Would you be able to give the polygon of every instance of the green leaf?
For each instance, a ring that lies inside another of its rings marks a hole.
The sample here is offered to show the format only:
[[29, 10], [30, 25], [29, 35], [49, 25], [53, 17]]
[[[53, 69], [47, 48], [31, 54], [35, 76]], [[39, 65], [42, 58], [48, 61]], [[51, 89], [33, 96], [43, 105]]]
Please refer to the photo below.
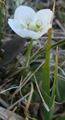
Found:
[[[50, 54], [51, 40], [51, 35], [52, 31], [51, 28], [48, 32], [48, 39], [46, 49], [46, 53], [45, 62], [41, 67], [35, 74], [37, 80], [39, 85], [41, 85], [39, 83], [41, 82], [42, 83], [41, 86], [39, 86], [42, 96], [45, 102], [49, 109], [49, 111], [47, 111], [47, 110], [44, 105], [44, 107], [42, 105], [42, 111], [45, 119], [43, 120], [52, 120], [52, 118], [54, 107], [54, 100], [52, 103], [52, 100], [50, 96]], [[45, 105], [43, 103], [41, 104]]]
[[[50, 47], [51, 47], [51, 33], [52, 33], [52, 30], [51, 29], [48, 31], [48, 41], [47, 41], [47, 46], [46, 46], [46, 58], [45, 58], [45, 64], [41, 67], [41, 73], [40, 74], [41, 74], [41, 80], [42, 80], [42, 89], [41, 90], [42, 95], [47, 105], [47, 104], [50, 110], [50, 111], [48, 111], [45, 108], [42, 108], [42, 110], [44, 115], [45, 120], [52, 120], [52, 113], [53, 113], [53, 109], [54, 107], [53, 106], [54, 106], [54, 102], [52, 102], [52, 99], [50, 98]], [[46, 93], [46, 94], [45, 93]], [[50, 98], [50, 99], [49, 99]]]
[[54, 109], [55, 102], [56, 90], [56, 83], [57, 79], [58, 67], [58, 47], [56, 50], [56, 61], [55, 66], [54, 77], [54, 81], [52, 94], [51, 99], [52, 97], [50, 104], [51, 102], [51, 107], [49, 112], [48, 113], [45, 109], [44, 112], [45, 120], [52, 120]]
[[57, 97], [58, 101], [62, 102], [65, 101], [65, 91], [64, 93], [65, 89], [65, 77], [61, 76], [58, 76], [57, 87], [56, 85], [57, 91]]
[[56, 95], [56, 83], [58, 79], [58, 46], [56, 49], [56, 58], [55, 67], [54, 76], [54, 80], [52, 93], [52, 100], [53, 102]]

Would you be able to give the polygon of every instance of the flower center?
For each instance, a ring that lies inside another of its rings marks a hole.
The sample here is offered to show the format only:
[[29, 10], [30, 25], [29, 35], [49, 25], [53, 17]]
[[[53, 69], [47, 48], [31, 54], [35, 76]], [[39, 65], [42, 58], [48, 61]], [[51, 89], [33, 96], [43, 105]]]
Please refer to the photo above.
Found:
[[38, 32], [42, 30], [42, 22], [41, 21], [38, 21], [34, 22], [27, 22], [26, 27], [26, 29], [32, 30], [33, 31]]
[[41, 21], [37, 21], [35, 25], [35, 31], [37, 32], [42, 30], [42, 22]]

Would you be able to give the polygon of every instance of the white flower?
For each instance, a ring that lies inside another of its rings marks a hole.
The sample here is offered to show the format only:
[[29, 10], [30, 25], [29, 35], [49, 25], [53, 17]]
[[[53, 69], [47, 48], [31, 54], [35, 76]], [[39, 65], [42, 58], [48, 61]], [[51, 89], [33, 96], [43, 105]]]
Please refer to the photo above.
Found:
[[14, 18], [8, 19], [8, 23], [10, 27], [11, 27], [14, 32], [23, 38], [27, 38], [38, 39], [43, 35], [48, 32], [49, 29], [53, 27], [52, 26], [53, 12], [49, 9], [43, 9], [37, 12], [35, 12], [32, 8], [25, 6], [22, 5], [17, 8], [16, 9], [14, 14]]

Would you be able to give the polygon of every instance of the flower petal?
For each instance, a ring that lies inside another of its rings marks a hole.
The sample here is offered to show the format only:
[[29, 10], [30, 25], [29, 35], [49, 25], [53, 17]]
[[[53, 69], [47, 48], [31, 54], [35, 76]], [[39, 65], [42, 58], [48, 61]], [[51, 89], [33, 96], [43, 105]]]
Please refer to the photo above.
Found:
[[37, 19], [41, 21], [43, 24], [44, 29], [46, 25], [47, 27], [48, 23], [49, 25], [50, 23], [52, 28], [52, 22], [51, 24], [53, 17], [53, 12], [49, 9], [43, 9], [37, 12]]
[[8, 22], [9, 26], [11, 27], [14, 32], [23, 38], [29, 38], [36, 39], [40, 38], [40, 33], [36, 32], [23, 28], [23, 26], [15, 19], [9, 19]]
[[15, 9], [14, 19], [18, 19], [21, 23], [21, 20], [25, 22], [26, 23], [30, 22], [31, 20], [32, 22], [36, 14], [34, 10], [30, 7], [24, 6], [20, 5], [22, 6], [17, 7], [16, 11]]

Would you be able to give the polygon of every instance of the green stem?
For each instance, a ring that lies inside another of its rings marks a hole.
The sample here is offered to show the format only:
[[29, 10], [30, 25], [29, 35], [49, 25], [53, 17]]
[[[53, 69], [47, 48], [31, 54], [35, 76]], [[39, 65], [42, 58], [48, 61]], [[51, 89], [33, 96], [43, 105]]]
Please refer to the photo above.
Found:
[[50, 97], [50, 52], [51, 42], [51, 38], [52, 30], [51, 28], [48, 32], [48, 39], [46, 49], [46, 56], [45, 65], [43, 67], [43, 76], [44, 74], [43, 79], [43, 88]]
[[26, 64], [27, 68], [29, 65], [31, 56], [32, 48], [32, 40], [30, 40], [27, 51], [27, 55]]

